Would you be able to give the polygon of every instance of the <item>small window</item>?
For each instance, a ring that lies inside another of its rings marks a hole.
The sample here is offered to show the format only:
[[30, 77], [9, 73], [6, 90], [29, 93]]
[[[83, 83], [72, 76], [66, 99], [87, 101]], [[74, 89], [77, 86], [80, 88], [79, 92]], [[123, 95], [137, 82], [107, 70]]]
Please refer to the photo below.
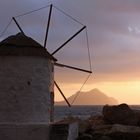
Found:
[[31, 82], [29, 81], [26, 82], [28, 83], [26, 84], [31, 85]]

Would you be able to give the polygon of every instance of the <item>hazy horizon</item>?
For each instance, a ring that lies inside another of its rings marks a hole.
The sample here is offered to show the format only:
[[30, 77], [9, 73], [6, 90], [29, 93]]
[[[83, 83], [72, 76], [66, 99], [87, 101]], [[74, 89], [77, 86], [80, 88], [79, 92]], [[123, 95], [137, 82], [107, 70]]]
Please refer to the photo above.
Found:
[[[112, 96], [112, 94], [107, 93], [102, 90], [98, 89], [99, 90], [103, 93], [109, 97], [111, 97], [115, 98], [118, 102], [118, 104], [127, 103], [125, 104], [132, 105], [140, 105], [140, 103], [137, 101], [133, 101], [129, 103], [128, 100], [128, 98], [126, 96], [129, 94], [125, 95], [124, 93], [125, 96], [122, 100], [121, 96], [119, 99], [119, 96], [116, 95]], [[65, 100], [61, 97], [57, 99], [55, 99], [56, 102], [60, 102]], [[83, 91], [84, 92], [88, 92], [94, 89], [92, 89]], [[68, 98], [77, 93], [78, 91], [74, 93], [68, 97], [66, 98]], [[78, 100], [78, 97], [81, 95], [79, 94], [76, 100]], [[108, 90], [108, 89], [107, 88], [107, 90]], [[131, 93], [130, 92], [130, 94], [131, 94]], [[61, 95], [60, 94], [60, 96], [61, 96]], [[135, 97], [134, 96], [134, 98], [135, 98]], [[138, 100], [139, 100], [139, 99], [138, 98]]]

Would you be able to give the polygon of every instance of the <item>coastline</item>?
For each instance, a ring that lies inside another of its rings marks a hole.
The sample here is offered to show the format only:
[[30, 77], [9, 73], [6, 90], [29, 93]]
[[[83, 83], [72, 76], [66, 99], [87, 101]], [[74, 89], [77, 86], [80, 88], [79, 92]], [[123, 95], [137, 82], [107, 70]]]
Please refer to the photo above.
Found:
[[61, 123], [68, 122], [73, 122], [73, 121], [77, 122], [79, 127], [78, 136], [77, 140], [93, 140], [91, 139], [98, 140], [119, 140], [123, 139], [128, 140], [139, 140], [140, 138], [140, 110], [139, 110], [135, 110], [139, 108], [140, 109], [140, 106], [138, 105], [132, 105], [128, 106], [127, 104], [119, 104], [121, 105], [109, 106], [107, 105], [103, 106], [99, 106], [102, 107], [101, 112], [101, 114], [95, 115], [89, 115], [91, 116], [85, 119], [82, 119], [78, 117], [70, 116], [66, 117], [62, 120], [60, 121]]

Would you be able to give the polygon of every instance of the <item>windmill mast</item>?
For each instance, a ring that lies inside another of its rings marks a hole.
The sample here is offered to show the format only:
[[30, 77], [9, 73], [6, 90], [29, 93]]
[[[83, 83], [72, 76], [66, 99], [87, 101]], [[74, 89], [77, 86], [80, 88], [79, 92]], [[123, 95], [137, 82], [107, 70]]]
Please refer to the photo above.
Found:
[[24, 32], [15, 18], [16, 17], [12, 17], [13, 20], [23, 35], [24, 34], [26, 34]]
[[46, 32], [44, 44], [44, 49], [46, 47], [47, 39], [48, 39], [48, 35], [50, 24], [51, 17], [52, 11], [52, 9], [53, 5], [51, 3], [50, 8], [48, 20]]

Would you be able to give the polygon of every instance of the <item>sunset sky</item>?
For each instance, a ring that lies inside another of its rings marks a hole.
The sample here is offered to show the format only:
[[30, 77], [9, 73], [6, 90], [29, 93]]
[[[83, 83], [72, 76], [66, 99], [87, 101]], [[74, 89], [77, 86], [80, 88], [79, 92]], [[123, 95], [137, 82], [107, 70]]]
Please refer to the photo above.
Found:
[[[88, 31], [90, 51], [92, 64], [92, 69], [93, 73], [83, 89], [85, 91], [97, 88], [108, 95], [116, 98], [120, 102], [118, 103], [126, 102], [130, 104], [140, 104], [140, 0], [68, 0], [5, 0], [0, 2], [0, 31], [1, 33], [12, 17], [43, 7], [52, 3], [57, 7], [61, 9], [83, 24], [87, 26]], [[70, 37], [79, 30], [82, 26], [66, 16], [58, 10], [54, 8], [52, 16], [47, 46], [48, 51], [52, 52]], [[86, 38], [86, 31], [83, 31], [59, 52], [55, 56], [59, 62], [89, 70], [89, 65]], [[36, 12], [22, 17], [16, 17], [25, 32], [28, 35], [43, 44], [47, 22], [48, 12], [48, 8]], [[56, 68], [55, 71], [55, 78], [67, 97], [78, 91], [88, 75], [84, 73], [66, 69]], [[13, 22], [12, 22], [4, 35], [0, 37], [0, 41], [7, 36], [19, 32]], [[56, 100], [61, 100], [60, 94], [56, 92]]]

